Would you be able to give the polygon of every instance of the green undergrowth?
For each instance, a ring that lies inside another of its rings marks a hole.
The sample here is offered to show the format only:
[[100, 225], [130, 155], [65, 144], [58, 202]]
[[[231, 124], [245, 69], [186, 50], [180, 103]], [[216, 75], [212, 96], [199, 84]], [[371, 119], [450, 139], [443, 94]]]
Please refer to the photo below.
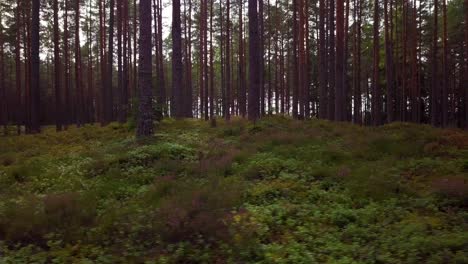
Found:
[[468, 263], [468, 133], [453, 129], [441, 130], [422, 125], [398, 123], [372, 128], [318, 120], [298, 121], [279, 116], [265, 118], [254, 124], [241, 119], [226, 122], [218, 120], [216, 128], [204, 121], [166, 119], [157, 124], [155, 136], [141, 141], [134, 140], [132, 126], [115, 124], [105, 127], [87, 126], [58, 133], [51, 127], [39, 135], [0, 137], [0, 263]]

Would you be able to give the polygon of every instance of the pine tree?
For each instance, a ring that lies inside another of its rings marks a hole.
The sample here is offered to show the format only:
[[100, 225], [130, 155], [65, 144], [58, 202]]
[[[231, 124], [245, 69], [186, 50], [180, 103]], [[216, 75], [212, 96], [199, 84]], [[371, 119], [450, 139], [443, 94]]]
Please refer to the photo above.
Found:
[[152, 74], [151, 51], [151, 0], [140, 0], [139, 7], [140, 24], [139, 43], [139, 74], [138, 78], [139, 82], [139, 99], [138, 122], [136, 133], [137, 138], [147, 137], [153, 135], [153, 120], [152, 89], [151, 78]]

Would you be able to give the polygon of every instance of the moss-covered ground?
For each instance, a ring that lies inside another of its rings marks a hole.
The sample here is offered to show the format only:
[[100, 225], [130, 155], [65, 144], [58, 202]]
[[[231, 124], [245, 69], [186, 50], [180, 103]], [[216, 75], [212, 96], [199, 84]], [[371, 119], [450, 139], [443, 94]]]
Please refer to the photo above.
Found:
[[282, 117], [271, 117], [254, 124], [242, 120], [218, 121], [216, 127], [199, 120], [165, 120], [158, 124], [154, 138], [136, 142], [128, 125], [113, 124], [107, 127], [87, 126], [58, 133], [51, 127], [39, 135], [0, 137], [0, 263], [468, 263], [468, 133], [460, 130], [443, 130], [420, 125], [398, 123], [372, 128], [317, 120], [297, 121]]

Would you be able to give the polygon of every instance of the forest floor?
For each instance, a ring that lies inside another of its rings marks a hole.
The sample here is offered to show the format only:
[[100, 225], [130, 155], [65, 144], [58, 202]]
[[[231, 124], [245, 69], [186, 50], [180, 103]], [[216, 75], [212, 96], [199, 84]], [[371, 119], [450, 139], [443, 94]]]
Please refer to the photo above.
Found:
[[244, 120], [218, 121], [217, 127], [210, 127], [209, 122], [194, 120], [165, 120], [158, 124], [154, 138], [139, 142], [134, 139], [132, 127], [112, 123], [109, 127], [89, 126], [57, 133], [52, 126], [39, 135], [0, 137], [0, 263], [468, 263], [468, 133], [454, 129], [442, 130], [423, 125], [396, 123], [376, 128], [361, 127], [349, 124], [315, 120], [297, 121], [284, 117], [269, 117], [254, 125]]

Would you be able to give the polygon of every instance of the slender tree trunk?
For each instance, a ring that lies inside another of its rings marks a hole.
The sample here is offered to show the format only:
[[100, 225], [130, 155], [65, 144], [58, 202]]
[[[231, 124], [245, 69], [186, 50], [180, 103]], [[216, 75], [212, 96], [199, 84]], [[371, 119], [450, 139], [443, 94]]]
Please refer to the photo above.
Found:
[[213, 10], [214, 0], [210, 0], [210, 68], [210, 94], [210, 100], [209, 104], [210, 108], [210, 119], [214, 120], [214, 96], [215, 98], [214, 89], [214, 58], [213, 37], [213, 20], [214, 12]]
[[417, 10], [416, 1], [414, 1], [413, 14], [413, 18], [412, 22], [413, 26], [412, 43], [412, 57], [411, 61], [412, 77], [411, 85], [414, 92], [411, 98], [411, 121], [416, 123], [420, 123], [419, 116], [420, 107], [419, 104], [419, 93], [420, 95], [419, 86], [419, 82], [418, 59], [418, 42], [419, 34], [418, 25], [419, 25], [417, 17]]
[[403, 15], [402, 36], [401, 38], [402, 42], [402, 56], [401, 77], [402, 87], [399, 102], [400, 121], [406, 121], [406, 117], [407, 105], [406, 106], [408, 85], [407, 76], [407, 54], [408, 46], [407, 48], [408, 24], [407, 20], [408, 14], [408, 0], [403, 0], [403, 8], [402, 17]]
[[117, 89], [116, 93], [117, 97], [117, 118], [119, 123], [123, 123], [122, 110], [122, 104], [121, 106], [122, 98], [123, 79], [122, 48], [122, 0], [116, 0], [117, 8], [116, 6], [117, 24], [117, 62]]
[[430, 108], [431, 124], [434, 126], [438, 126], [440, 122], [439, 121], [440, 108], [439, 105], [439, 85], [437, 76], [438, 70], [438, 63], [437, 59], [438, 47], [437, 43], [438, 37], [438, 0], [434, 0], [434, 11], [433, 16], [434, 18], [432, 46], [431, 60], [430, 60], [432, 68], [431, 73], [431, 80], [432, 78], [431, 87], [431, 97], [430, 95], [431, 101]]
[[[192, 70], [192, 64], [191, 45], [192, 45], [191, 41], [192, 35], [191, 36], [192, 18], [192, 1], [190, 0], [188, 2], [188, 16], [186, 13], [185, 24], [185, 28], [186, 37], [185, 41], [186, 47], [185, 72], [185, 92], [186, 90], [185, 99], [185, 117], [193, 117], [192, 110]], [[187, 6], [184, 8], [187, 9]]]
[[56, 131], [62, 131], [62, 115], [63, 115], [61, 91], [61, 70], [60, 72], [61, 67], [60, 56], [59, 32], [58, 9], [58, 0], [53, 0], [53, 13], [54, 11], [53, 18], [54, 52], [54, 78], [55, 100], [55, 107]]
[[209, 83], [208, 62], [208, 52], [209, 54], [208, 45], [208, 24], [207, 26], [208, 20], [208, 0], [204, 0], [203, 24], [204, 24], [203, 38], [204, 50], [204, 66], [203, 64], [204, 72], [204, 97], [205, 95], [204, 101], [205, 117], [204, 115], [205, 120], [209, 120]]
[[64, 66], [64, 86], [65, 98], [64, 117], [65, 115], [64, 122], [64, 127], [66, 130], [71, 123], [71, 117], [72, 113], [71, 108], [70, 81], [71, 83], [70, 72], [70, 57], [69, 46], [68, 15], [68, 0], [65, 0], [65, 4], [64, 27], [64, 61], [65, 59]]
[[204, 91], [205, 93], [204, 86], [205, 81], [204, 78], [204, 64], [205, 66], [204, 59], [204, 52], [205, 54], [204, 47], [204, 22], [203, 24], [204, 16], [204, 1], [207, 1], [205, 0], [201, 0], [200, 6], [199, 21], [199, 95], [200, 99], [199, 104], [199, 108], [200, 118], [203, 118], [204, 116], [205, 111], [204, 106], [204, 98], [205, 100]]
[[30, 127], [29, 132], [32, 133], [40, 133], [40, 76], [39, 67], [40, 63], [39, 52], [39, 20], [40, 0], [32, 0], [32, 6], [31, 29], [31, 49], [30, 72], [31, 76], [30, 81], [30, 96], [31, 94], [30, 118], [31, 118], [29, 123]]
[[87, 103], [86, 112], [86, 122], [94, 123], [95, 119], [95, 104], [94, 106], [95, 93], [93, 77], [93, 43], [92, 32], [93, 28], [92, 17], [92, 0], [89, 0], [88, 17], [87, 16], [88, 24], [87, 38], [88, 46], [88, 60], [87, 65], [88, 63], [87, 82], [88, 82], [87, 86], [87, 90], [86, 105]]
[[335, 121], [344, 121], [344, 83], [344, 34], [344, 0], [336, 0], [337, 5], [336, 8], [336, 46], [335, 69], [335, 78], [336, 82], [335, 91]]
[[225, 118], [226, 120], [230, 120], [231, 114], [231, 106], [232, 108], [231, 99], [231, 65], [230, 60], [231, 62], [230, 47], [230, 27], [231, 29], [230, 23], [231, 25], [230, 18], [230, 0], [226, 0], [226, 55], [225, 60], [226, 66], [225, 64], [226, 70], [225, 76], [226, 80], [226, 111]]
[[107, 108], [107, 100], [106, 96], [108, 94], [106, 90], [107, 89], [106, 82], [105, 49], [106, 51], [105, 42], [105, 30], [104, 13], [105, 11], [103, 5], [103, 1], [98, 1], [99, 5], [99, 42], [100, 46], [99, 47], [100, 65], [101, 81], [101, 89], [99, 95], [100, 103], [99, 112], [99, 116], [101, 125], [105, 125], [107, 123], [106, 118], [105, 112]]
[[261, 61], [261, 54], [260, 56], [261, 51], [259, 46], [260, 42], [259, 27], [258, 13], [257, 6], [257, 0], [249, 0], [248, 5], [249, 29], [249, 82], [248, 107], [248, 116], [249, 120], [254, 121], [258, 120], [259, 114], [259, 96], [261, 81], [260, 73]]
[[110, 0], [110, 4], [109, 29], [108, 46], [107, 59], [108, 60], [107, 64], [106, 85], [106, 90], [105, 88], [106, 94], [104, 100], [106, 100], [105, 119], [105, 125], [114, 120], [114, 114], [113, 89], [112, 85], [113, 75], [113, 51], [114, 29], [114, 0]]
[[239, 97], [239, 111], [241, 116], [244, 117], [246, 116], [246, 92], [245, 71], [244, 66], [245, 68], [244, 55], [244, 49], [243, 26], [243, 0], [239, 0], [239, 44], [238, 42], [239, 48], [238, 52], [239, 60], [238, 65], [239, 73], [238, 71], [239, 77], [239, 91], [238, 89]]
[[465, 51], [464, 49], [465, 55], [465, 64], [464, 62], [465, 67], [464, 84], [462, 87], [464, 87], [464, 91], [465, 105], [464, 109], [465, 111], [464, 115], [465, 125], [465, 129], [468, 129], [468, 0], [464, 0], [464, 6], [465, 12], [464, 10], [465, 20], [465, 29], [464, 27], [465, 33]]
[[326, 43], [325, 36], [325, 0], [319, 0], [319, 66], [318, 70], [319, 84], [319, 118], [324, 119], [328, 117], [327, 112], [328, 108], [327, 103], [328, 102], [327, 95], [327, 86], [328, 82], [327, 77], [326, 63], [327, 59]]
[[262, 0], [258, 0], [259, 10], [258, 9], [258, 14], [260, 33], [260, 41], [259, 45], [260, 59], [260, 96], [259, 101], [260, 99], [259, 105], [260, 109], [259, 110], [259, 116], [264, 116], [265, 114], [265, 83], [264, 78], [265, 80], [264, 65], [265, 65], [264, 60], [264, 5], [264, 1]]
[[[134, 93], [133, 93], [136, 97], [137, 91], [136, 93], [137, 87], [138, 82], [139, 84], [138, 78], [139, 74], [137, 74], [137, 23], [137, 0], [133, 0], [133, 52], [133, 87]], [[164, 107], [163, 110], [167, 110]], [[159, 26], [159, 21], [158, 24]]]
[[128, 105], [128, 54], [128, 27], [129, 23], [128, 14], [128, 0], [123, 0], [122, 8], [123, 12], [122, 13], [123, 19], [122, 28], [123, 26], [122, 33], [123, 37], [122, 41], [123, 41], [123, 63], [122, 84], [121, 97], [120, 106], [121, 104], [120, 120], [123, 124], [127, 121]]
[[31, 133], [31, 111], [32, 113], [31, 106], [32, 105], [31, 98], [31, 65], [32, 67], [31, 60], [31, 14], [30, 3], [26, 3], [26, 6], [23, 7], [23, 15], [22, 13], [23, 21], [23, 47], [25, 60], [24, 63], [24, 78], [25, 82], [24, 95], [25, 117], [24, 115], [25, 129], [25, 133]]
[[348, 69], [349, 45], [349, 36], [348, 32], [349, 28], [349, 20], [350, 4], [350, 0], [345, 0], [346, 4], [345, 16], [344, 29], [344, 42], [343, 67], [343, 105], [344, 103], [343, 112], [343, 119], [346, 121], [352, 121], [351, 108], [351, 98], [349, 86]]
[[[3, 25], [0, 24], [0, 125], [3, 126], [3, 134], [6, 135], [8, 134], [7, 125], [8, 120], [8, 116], [7, 107], [8, 101], [5, 82], [6, 77], [5, 74], [5, 55], [4, 48]], [[0, 8], [0, 17], [2, 17], [2, 13]]]
[[328, 21], [329, 39], [329, 77], [328, 82], [329, 80], [328, 99], [328, 117], [330, 120], [334, 120], [335, 114], [335, 102], [334, 104], [335, 96], [335, 85], [336, 81], [335, 70], [335, 1], [331, 0], [329, 3], [329, 17]]
[[84, 112], [83, 109], [84, 103], [82, 75], [81, 66], [82, 68], [81, 61], [80, 34], [80, 8], [79, 1], [75, 1], [75, 79], [76, 101], [76, 121], [77, 127], [83, 126], [84, 122], [83, 116]]
[[443, 8], [443, 63], [442, 68], [443, 66], [442, 93], [441, 104], [442, 118], [441, 123], [442, 127], [447, 127], [448, 123], [449, 125], [448, 118], [448, 95], [449, 83], [448, 76], [449, 72], [448, 71], [448, 39], [447, 34], [448, 36], [447, 29], [447, 0], [442, 0]]
[[228, 106], [226, 98], [225, 79], [225, 65], [224, 38], [223, 15], [224, 17], [223, 10], [222, 1], [220, 1], [219, 9], [220, 9], [219, 17], [220, 19], [220, 70], [221, 80], [220, 87], [222, 95], [222, 101], [223, 115], [226, 119], [227, 114], [227, 110]]
[[15, 39], [15, 73], [16, 95], [16, 104], [19, 108], [16, 115], [17, 130], [17, 134], [20, 135], [21, 133], [21, 126], [23, 122], [23, 115], [22, 92], [22, 86], [21, 75], [22, 77], [21, 68], [21, 49], [20, 44], [21, 36], [21, 32], [20, 7], [20, 0], [18, 0], [16, 9], [15, 13], [15, 17], [17, 28]]
[[374, 17], [373, 40], [373, 61], [374, 65], [373, 66], [372, 105], [371, 109], [372, 113], [371, 115], [372, 121], [372, 125], [376, 126], [381, 125], [382, 118], [381, 117], [382, 111], [381, 94], [379, 82], [379, 44], [379, 4], [378, 0], [374, 0]]
[[297, 94], [298, 98], [299, 108], [299, 113], [298, 117], [302, 119], [305, 115], [304, 110], [304, 92], [306, 84], [305, 79], [306, 72], [305, 71], [306, 66], [305, 49], [304, 44], [305, 46], [305, 28], [306, 24], [304, 11], [305, 9], [304, 4], [304, 0], [295, 0], [299, 2], [299, 21], [298, 26], [299, 24], [298, 49], [298, 63], [299, 67], [298, 78], [298, 83], [299, 85]]
[[386, 74], [387, 96], [386, 104], [387, 114], [387, 122], [392, 123], [395, 119], [395, 106], [394, 101], [395, 93], [393, 73], [393, 48], [391, 36], [390, 29], [389, 21], [392, 21], [392, 16], [389, 17], [388, 13], [388, 0], [384, 0], [384, 13], [385, 35], [385, 62]]
[[139, 9], [140, 34], [139, 43], [139, 109], [138, 122], [136, 134], [137, 138], [151, 136], [153, 133], [153, 126], [152, 83], [152, 74], [151, 51], [151, 0], [140, 0]]
[[292, 102], [293, 100], [292, 112], [292, 116], [297, 119], [299, 114], [298, 111], [298, 105], [299, 101], [298, 99], [300, 83], [300, 72], [299, 74], [300, 67], [298, 57], [298, 44], [299, 40], [298, 31], [299, 28], [297, 16], [298, 12], [298, 1], [302, 0], [293, 0], [292, 3], [293, 7], [292, 22], [292, 45], [293, 67], [293, 83], [292, 81], [293, 89], [293, 95]]
[[[160, 40], [158, 41], [159, 49], [158, 47], [159, 55], [158, 78], [159, 90], [158, 97], [159, 97], [157, 101], [161, 104], [163, 112], [163, 114], [167, 116], [167, 109], [168, 111], [167, 103], [165, 73], [164, 64], [163, 45], [163, 41], [162, 34], [159, 34], [158, 39]], [[158, 32], [162, 32], [162, 12], [163, 8], [162, 4], [162, 0], [157, 0], [158, 2]]]
[[173, 63], [172, 67], [173, 71], [173, 75], [172, 81], [173, 87], [172, 91], [173, 91], [174, 106], [174, 111], [173, 115], [177, 118], [183, 117], [182, 93], [183, 79], [182, 51], [182, 38], [181, 29], [180, 6], [180, 0], [173, 0], [173, 6], [172, 4], [173, 11], [172, 16], [173, 20], [172, 25], [173, 50], [172, 55]]

